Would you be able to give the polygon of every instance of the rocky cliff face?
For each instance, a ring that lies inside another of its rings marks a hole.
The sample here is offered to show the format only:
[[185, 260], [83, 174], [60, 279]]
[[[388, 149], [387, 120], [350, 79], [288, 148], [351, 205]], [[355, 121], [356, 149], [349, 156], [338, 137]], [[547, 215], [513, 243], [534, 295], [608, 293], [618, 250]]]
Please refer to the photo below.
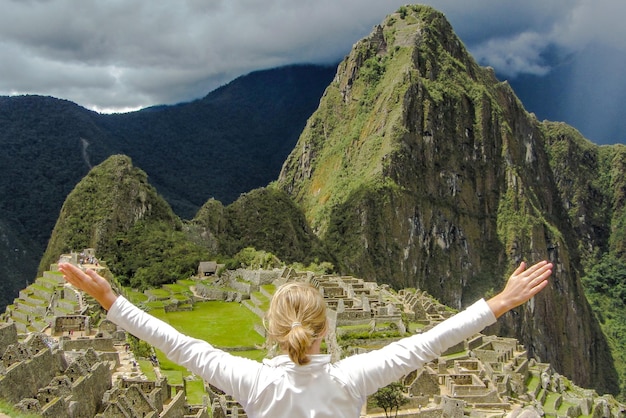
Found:
[[582, 246], [578, 233], [604, 221], [598, 212], [588, 224], [572, 221], [559, 178], [555, 179], [555, 160], [549, 150], [545, 126], [527, 113], [507, 83], [498, 81], [491, 70], [477, 66], [442, 14], [426, 7], [408, 6], [389, 16], [369, 37], [356, 44], [349, 56], [340, 64], [336, 76], [283, 167], [278, 184], [300, 204], [315, 232], [337, 257], [346, 272], [400, 287], [420, 287], [451, 306], [460, 307], [500, 288], [512, 270], [522, 260], [533, 262], [547, 258], [556, 265], [552, 285], [526, 306], [507, 315], [498, 325], [500, 333], [516, 335], [535, 358], [552, 363], [558, 370], [581, 385], [612, 392], [617, 388], [616, 374], [604, 336], [592, 314], [581, 287], [581, 247], [598, 245], [604, 238], [601, 230]]

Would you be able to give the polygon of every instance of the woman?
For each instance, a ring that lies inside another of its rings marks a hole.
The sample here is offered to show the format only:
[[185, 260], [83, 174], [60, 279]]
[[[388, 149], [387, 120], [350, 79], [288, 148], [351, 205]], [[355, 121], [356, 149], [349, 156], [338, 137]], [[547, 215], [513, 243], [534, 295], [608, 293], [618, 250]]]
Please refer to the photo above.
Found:
[[480, 331], [508, 311], [526, 302], [545, 287], [552, 272], [552, 264], [542, 261], [527, 269], [524, 262], [511, 275], [503, 291], [487, 301], [483, 299], [428, 331], [396, 341], [378, 350], [345, 358], [332, 364], [329, 355], [320, 354], [320, 344], [327, 330], [326, 306], [320, 291], [307, 284], [290, 282], [278, 288], [271, 301], [267, 315], [269, 335], [286, 354], [259, 362], [234, 356], [213, 347], [206, 342], [183, 335], [167, 324], [138, 309], [124, 298], [115, 294], [107, 281], [92, 270], [84, 271], [72, 264], [62, 263], [58, 267], [68, 282], [91, 295], [109, 312], [106, 317], [134, 335], [158, 348], [173, 361], [183, 366], [233, 397], [242, 405], [250, 418], [264, 417], [279, 418], [317, 417], [321, 418], [358, 417], [368, 395], [396, 380], [439, 356], [443, 351]]

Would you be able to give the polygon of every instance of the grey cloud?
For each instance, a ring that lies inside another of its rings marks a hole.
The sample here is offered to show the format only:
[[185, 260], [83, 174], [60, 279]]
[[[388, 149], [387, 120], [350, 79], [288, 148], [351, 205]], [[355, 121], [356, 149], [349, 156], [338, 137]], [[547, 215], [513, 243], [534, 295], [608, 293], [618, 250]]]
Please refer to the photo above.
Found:
[[[0, 94], [25, 93], [49, 94], [68, 99], [90, 108], [116, 109], [181, 102], [200, 97], [222, 84], [250, 71], [301, 62], [322, 63], [338, 62], [349, 52], [352, 45], [370, 32], [373, 26], [406, 2], [402, 0], [323, 0], [313, 1], [269, 0], [262, 2], [255, 0], [107, 1], [50, 0], [46, 1], [4, 1], [0, 21]], [[620, 0], [529, 0], [522, 2], [487, 0], [460, 2], [453, 0], [432, 0], [429, 4], [445, 13], [455, 29], [470, 51], [481, 64], [493, 66], [500, 76], [513, 77], [522, 74], [545, 75], [560, 63], [545, 58], [556, 50], [558, 58], [576, 55], [591, 43], [606, 45], [619, 52], [626, 49], [626, 30], [620, 20], [626, 13], [626, 3]]]
[[[475, 40], [470, 46], [471, 51], [480, 63], [493, 67], [504, 75], [514, 77], [521, 73], [541, 75], [546, 74], [550, 69], [550, 65], [544, 61], [543, 55], [550, 50], [560, 50], [562, 58], [583, 50], [591, 42], [597, 43], [626, 51], [626, 27], [621, 23], [626, 12], [626, 3], [619, 0], [576, 0], [578, 1], [520, 2], [513, 4], [506, 2], [497, 2], [501, 5], [485, 14], [494, 23], [484, 22], [488, 36], [482, 38], [470, 29], [469, 39]], [[481, 25], [470, 19], [479, 29]], [[461, 10], [453, 10], [453, 15]]]
[[541, 53], [548, 48], [550, 44], [544, 35], [531, 32], [523, 32], [512, 38], [494, 39], [489, 40], [474, 48], [472, 51], [477, 60], [483, 64], [487, 64], [495, 68], [500, 74], [512, 77], [522, 74], [545, 75], [551, 70]]
[[568, 84], [563, 92], [563, 114], [567, 116], [568, 122], [578, 127], [586, 137], [605, 143], [626, 143], [626, 115], [624, 111], [624, 103], [626, 99], [626, 84], [623, 73], [626, 66], [626, 54], [624, 50], [616, 49], [603, 43], [599, 44], [592, 42], [574, 56], [571, 74], [567, 79]]

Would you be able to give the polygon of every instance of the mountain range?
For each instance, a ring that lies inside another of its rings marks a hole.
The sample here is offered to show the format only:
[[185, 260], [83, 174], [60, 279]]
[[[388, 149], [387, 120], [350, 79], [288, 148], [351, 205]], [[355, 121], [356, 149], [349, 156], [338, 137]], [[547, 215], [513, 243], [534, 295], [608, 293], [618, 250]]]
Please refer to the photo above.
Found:
[[131, 113], [107, 115], [90, 111], [66, 100], [39, 96], [0, 97], [0, 171], [0, 309], [4, 309], [28, 282], [32, 282], [65, 198], [74, 187], [91, 169], [112, 155], [126, 154], [147, 173], [149, 180], [167, 200], [179, 217], [190, 219], [208, 198], [214, 198], [225, 203], [233, 202], [240, 194], [265, 185], [277, 178], [283, 161], [292, 149], [309, 116], [315, 109], [324, 90], [335, 74], [335, 67], [296, 65], [251, 73], [217, 89], [201, 99], [172, 106], [158, 106]]
[[[491, 331], [519, 338], [533, 358], [548, 362], [579, 385], [615, 394], [621, 390], [614, 353], [586, 296], [582, 280], [601, 260], [625, 260], [626, 146], [596, 146], [566, 124], [538, 120], [527, 112], [508, 83], [499, 81], [491, 69], [478, 66], [442, 14], [426, 6], [405, 6], [389, 16], [335, 68], [293, 67], [255, 74], [234, 82], [196, 102], [170, 107], [156, 107], [129, 114], [102, 116], [57, 99], [35, 97], [7, 98], [0, 102], [1, 143], [10, 151], [9, 177], [2, 186], [3, 235], [20, 244], [34, 230], [43, 241], [53, 228], [44, 230], [39, 211], [57, 220], [41, 265], [52, 261], [60, 252], [80, 246], [94, 247], [129, 284], [142, 285], [153, 276], [136, 258], [176, 248], [173, 254], [233, 255], [248, 246], [271, 252], [284, 261], [331, 262], [339, 272], [397, 287], [419, 287], [455, 309], [498, 290], [518, 262], [548, 259], [556, 266], [550, 286], [528, 304], [506, 315]], [[254, 78], [263, 76], [287, 82], [282, 93]], [[35, 242], [32, 249], [14, 252], [11, 262], [22, 263], [41, 242]], [[309, 92], [307, 105], [297, 103], [296, 85]], [[137, 246], [143, 250], [129, 260], [125, 253]], [[15, 217], [28, 207], [30, 216]], [[296, 73], [310, 78], [295, 81]], [[222, 142], [212, 142], [221, 133]]]

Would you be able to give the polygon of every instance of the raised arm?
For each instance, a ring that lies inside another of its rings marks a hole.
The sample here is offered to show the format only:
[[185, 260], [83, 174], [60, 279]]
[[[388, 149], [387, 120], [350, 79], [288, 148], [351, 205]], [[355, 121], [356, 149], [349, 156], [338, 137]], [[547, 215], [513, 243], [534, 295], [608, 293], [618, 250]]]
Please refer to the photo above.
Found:
[[260, 363], [241, 357], [237, 357], [216, 348], [204, 341], [184, 335], [168, 324], [139, 309], [122, 297], [118, 297], [112, 289], [108, 281], [91, 269], [84, 271], [70, 263], [61, 263], [58, 267], [68, 282], [92, 296], [108, 311], [107, 318], [121, 326], [127, 331], [162, 351], [169, 359], [193, 372], [242, 402], [249, 398], [249, 393], [254, 386], [258, 370], [262, 367]]
[[522, 262], [509, 278], [505, 287], [500, 293], [487, 301], [496, 318], [498, 318], [510, 310], [525, 303], [549, 284], [547, 280], [552, 273], [552, 264], [546, 261], [542, 261], [526, 269], [526, 262]]
[[521, 263], [510, 277], [504, 289], [497, 295], [487, 301], [482, 299], [466, 309], [425, 332], [408, 337], [389, 344], [381, 349], [343, 359], [337, 363], [339, 369], [348, 376], [347, 380], [353, 382], [358, 393], [366, 395], [374, 393], [377, 389], [397, 380], [402, 376], [421, 367], [428, 362], [436, 358], [448, 348], [468, 338], [492, 324], [503, 314], [527, 301], [544, 288], [552, 271], [552, 264], [542, 261], [527, 269], [525, 263]]
[[74, 286], [84, 291], [96, 299], [104, 309], [109, 310], [118, 296], [113, 291], [108, 281], [93, 270], [89, 269], [85, 271], [70, 263], [60, 263], [58, 266], [59, 271], [63, 274], [65, 280]]

